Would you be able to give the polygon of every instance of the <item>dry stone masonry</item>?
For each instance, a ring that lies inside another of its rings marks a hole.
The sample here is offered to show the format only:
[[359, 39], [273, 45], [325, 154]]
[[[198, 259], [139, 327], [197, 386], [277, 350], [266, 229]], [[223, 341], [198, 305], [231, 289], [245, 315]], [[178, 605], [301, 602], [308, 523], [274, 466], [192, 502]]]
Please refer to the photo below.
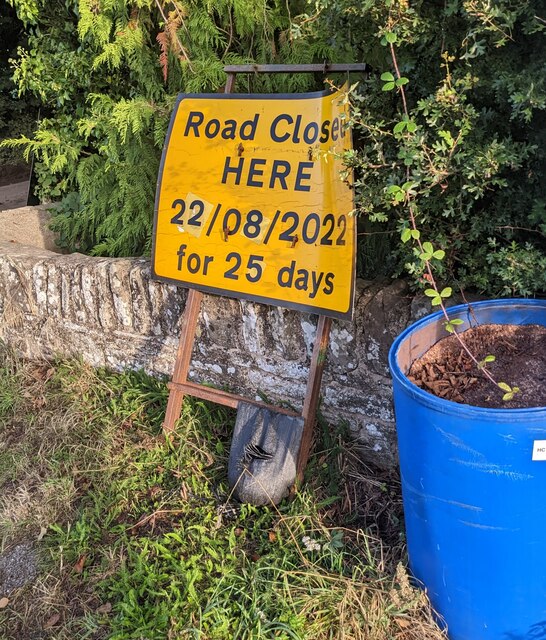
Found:
[[[186, 290], [151, 280], [149, 260], [140, 258], [124, 259], [96, 258], [79, 254], [61, 255], [43, 249], [10, 242], [0, 242], [0, 338], [27, 357], [79, 356], [95, 366], [141, 369], [155, 375], [170, 376], [173, 369]], [[192, 380], [219, 385], [249, 397], [263, 394], [273, 402], [285, 401], [301, 409], [316, 328], [316, 316], [233, 299], [204, 296], [190, 374]], [[363, 456], [383, 466], [394, 465], [396, 454], [390, 380], [387, 367], [387, 351], [394, 337], [416, 315], [404, 284], [398, 281], [389, 285], [358, 281], [354, 322], [334, 322], [322, 390], [321, 412], [332, 422], [346, 421], [363, 446]]]

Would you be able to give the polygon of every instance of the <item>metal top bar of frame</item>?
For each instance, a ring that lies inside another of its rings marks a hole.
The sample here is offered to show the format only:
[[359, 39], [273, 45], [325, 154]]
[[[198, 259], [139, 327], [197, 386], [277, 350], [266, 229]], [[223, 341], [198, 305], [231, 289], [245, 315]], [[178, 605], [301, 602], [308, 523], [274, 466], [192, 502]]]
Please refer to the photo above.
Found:
[[305, 73], [320, 72], [324, 73], [331, 72], [363, 72], [368, 70], [368, 65], [365, 63], [325, 63], [321, 64], [256, 64], [234, 65], [228, 65], [224, 67], [224, 71], [229, 74], [244, 73], [248, 74], [257, 73]]

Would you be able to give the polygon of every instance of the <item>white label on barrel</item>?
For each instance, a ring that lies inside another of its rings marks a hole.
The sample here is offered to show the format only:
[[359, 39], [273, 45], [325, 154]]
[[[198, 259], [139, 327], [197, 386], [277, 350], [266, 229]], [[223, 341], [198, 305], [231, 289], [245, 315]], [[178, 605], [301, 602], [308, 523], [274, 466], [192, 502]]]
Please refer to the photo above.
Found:
[[532, 460], [541, 461], [546, 461], [546, 440], [535, 440], [533, 448]]

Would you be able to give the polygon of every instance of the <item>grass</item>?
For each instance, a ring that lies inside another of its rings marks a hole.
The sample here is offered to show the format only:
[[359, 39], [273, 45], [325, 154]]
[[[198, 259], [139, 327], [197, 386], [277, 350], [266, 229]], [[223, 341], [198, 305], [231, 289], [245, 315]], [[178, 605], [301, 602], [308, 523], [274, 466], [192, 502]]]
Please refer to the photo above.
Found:
[[165, 440], [161, 430], [167, 395], [165, 384], [141, 373], [97, 371], [77, 361], [26, 362], [0, 349], [0, 559], [22, 544], [32, 547], [40, 575], [7, 595], [8, 601], [0, 602], [0, 637], [6, 640], [56, 639], [166, 640], [183, 638], [205, 640], [304, 639], [433, 640], [445, 637], [434, 623], [425, 595], [410, 585], [404, 566], [404, 546], [399, 489], [395, 478], [363, 466], [357, 444], [347, 440], [342, 430], [321, 423], [306, 480], [293, 497], [278, 506], [256, 507], [232, 502], [225, 478], [234, 413], [199, 401], [186, 401], [173, 443]]

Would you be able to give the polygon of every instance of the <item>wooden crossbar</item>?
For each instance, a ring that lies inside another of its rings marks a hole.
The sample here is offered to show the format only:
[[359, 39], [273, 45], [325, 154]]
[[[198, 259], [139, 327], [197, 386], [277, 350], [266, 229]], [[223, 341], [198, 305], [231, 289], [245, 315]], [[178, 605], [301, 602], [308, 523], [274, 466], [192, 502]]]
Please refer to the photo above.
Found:
[[215, 402], [236, 410], [241, 402], [252, 404], [286, 415], [295, 417], [300, 416], [300, 413], [286, 408], [268, 404], [264, 402], [251, 399], [219, 389], [201, 384], [190, 382], [181, 383], [169, 382], [167, 388], [178, 390], [184, 394], [194, 396], [204, 400]]

